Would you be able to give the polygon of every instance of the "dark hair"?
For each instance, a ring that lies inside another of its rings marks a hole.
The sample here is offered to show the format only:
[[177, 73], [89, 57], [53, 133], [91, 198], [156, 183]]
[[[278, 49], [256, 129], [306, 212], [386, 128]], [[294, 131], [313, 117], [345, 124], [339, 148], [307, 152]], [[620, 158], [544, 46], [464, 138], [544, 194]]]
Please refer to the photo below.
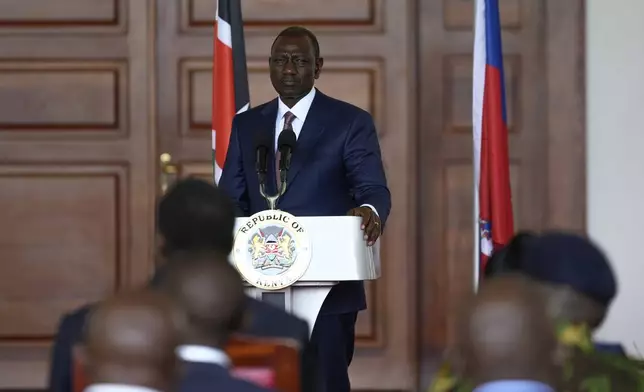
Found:
[[[180, 305], [187, 314], [188, 328], [202, 337], [214, 339], [222, 343], [227, 338], [229, 334], [239, 329], [243, 322], [247, 302], [241, 277], [235, 268], [228, 262], [227, 257], [215, 252], [177, 252], [169, 256], [164, 273], [159, 282], [157, 289], [167, 294]], [[187, 336], [188, 340], [197, 336]]]
[[158, 206], [157, 217], [158, 230], [163, 239], [162, 254], [166, 255], [178, 251], [215, 251], [227, 255], [232, 251], [235, 216], [234, 206], [227, 195], [213, 185], [195, 178], [189, 178], [176, 182], [162, 198]]
[[276, 41], [282, 36], [293, 37], [307, 37], [310, 41], [313, 47], [315, 57], [317, 60], [320, 56], [320, 52], [319, 43], [314, 33], [307, 29], [303, 27], [299, 26], [291, 26], [281, 31], [277, 36], [273, 42], [271, 49], [271, 53]]
[[528, 232], [521, 232], [516, 234], [506, 246], [493, 253], [484, 268], [484, 277], [489, 278], [512, 272], [520, 272], [522, 267], [521, 262], [527, 252], [529, 247], [534, 241], [537, 238], [535, 234]]

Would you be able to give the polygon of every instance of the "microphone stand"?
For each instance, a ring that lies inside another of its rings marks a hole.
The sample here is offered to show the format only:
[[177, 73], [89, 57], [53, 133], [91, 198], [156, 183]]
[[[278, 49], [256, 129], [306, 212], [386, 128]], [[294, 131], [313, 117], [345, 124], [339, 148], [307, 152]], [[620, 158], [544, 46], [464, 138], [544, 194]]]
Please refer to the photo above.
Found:
[[286, 129], [280, 136], [278, 140], [278, 144], [280, 152], [284, 146], [284, 150], [280, 155], [279, 170], [276, 170], [275, 175], [280, 177], [280, 188], [276, 195], [269, 195], [266, 191], [265, 183], [266, 177], [266, 170], [262, 170], [260, 177], [260, 193], [267, 203], [270, 210], [277, 210], [276, 206], [279, 199], [285, 192], [287, 188], [287, 175], [290, 168], [290, 162], [296, 141], [296, 137], [292, 129]]
[[[278, 200], [284, 193], [286, 189], [287, 185], [286, 180], [281, 181], [281, 186], [278, 194], [274, 195], [269, 195], [266, 191], [265, 181], [260, 181], [260, 193], [266, 200], [270, 210], [276, 210], [276, 205]], [[276, 175], [281, 175], [281, 173], [276, 173]], [[285, 178], [287, 176], [282, 176]]]

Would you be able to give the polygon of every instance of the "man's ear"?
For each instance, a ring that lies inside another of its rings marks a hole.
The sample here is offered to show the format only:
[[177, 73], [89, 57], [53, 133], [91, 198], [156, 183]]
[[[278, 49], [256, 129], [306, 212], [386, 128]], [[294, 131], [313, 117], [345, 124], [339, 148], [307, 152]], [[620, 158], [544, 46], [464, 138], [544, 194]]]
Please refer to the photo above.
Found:
[[320, 57], [321, 58], [316, 59], [315, 64], [315, 69], [314, 78], [317, 79], [319, 78], [324, 62], [324, 59]]

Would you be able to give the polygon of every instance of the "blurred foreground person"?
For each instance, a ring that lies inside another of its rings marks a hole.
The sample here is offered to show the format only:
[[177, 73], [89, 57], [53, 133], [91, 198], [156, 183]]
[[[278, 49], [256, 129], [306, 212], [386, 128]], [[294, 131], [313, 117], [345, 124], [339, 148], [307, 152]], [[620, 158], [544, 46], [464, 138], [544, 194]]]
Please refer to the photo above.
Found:
[[[227, 257], [233, 246], [233, 232], [235, 221], [234, 207], [229, 197], [213, 185], [197, 179], [189, 178], [176, 182], [160, 200], [157, 213], [158, 254], [157, 260], [157, 269], [148, 286], [154, 286], [159, 281], [164, 273], [165, 259], [177, 253], [201, 251], [219, 255], [213, 258], [213, 262], [227, 263]], [[251, 336], [264, 337], [280, 337], [292, 339], [298, 342], [302, 350], [302, 380], [304, 392], [314, 391], [315, 382], [314, 361], [316, 356], [309, 346], [309, 328], [308, 323], [274, 306], [248, 297], [247, 314], [243, 332]], [[97, 304], [91, 303], [65, 315], [61, 319], [52, 349], [49, 383], [50, 392], [72, 392], [72, 347], [77, 343], [82, 342], [86, 319], [91, 310]]]
[[538, 238], [536, 234], [529, 232], [518, 232], [506, 246], [494, 252], [486, 264], [483, 273], [484, 278], [490, 278], [512, 273], [520, 272], [522, 267], [522, 261], [528, 252], [530, 247], [535, 241]]
[[[507, 258], [496, 264], [519, 268], [517, 272], [537, 282], [548, 305], [548, 315], [562, 345], [566, 348], [560, 357], [563, 379], [568, 387], [565, 391], [583, 390], [584, 385], [607, 386], [597, 392], [616, 390], [618, 386], [624, 390], [638, 390], [641, 379], [641, 362], [626, 358], [620, 346], [593, 342], [592, 334], [602, 323], [617, 292], [617, 284], [610, 264], [601, 251], [587, 239], [572, 234], [549, 232], [522, 242], [525, 247], [519, 252], [498, 253], [488, 262], [488, 266], [495, 262], [495, 256]], [[461, 373], [458, 359], [449, 359], [441, 368], [430, 390], [436, 392], [453, 390], [454, 385], [458, 385]], [[481, 284], [485, 285], [495, 280], [498, 274], [491, 272]], [[506, 260], [512, 255], [513, 260]]]
[[[541, 295], [546, 301], [548, 315], [562, 347], [557, 362], [561, 369], [561, 383], [563, 392], [586, 391], [601, 392], [644, 391], [644, 380], [641, 363], [606, 350], [598, 350], [592, 339], [592, 332], [601, 325], [617, 292], [615, 276], [608, 261], [601, 251], [587, 239], [571, 234], [552, 232], [541, 235], [531, 243], [521, 262], [521, 274], [532, 279], [538, 285]], [[458, 358], [443, 366], [430, 390], [435, 392], [444, 391], [454, 391], [462, 382]], [[482, 283], [482, 287], [493, 282], [499, 278], [489, 278]]]
[[179, 372], [175, 350], [179, 342], [177, 331], [180, 320], [180, 314], [167, 297], [161, 294], [148, 291], [122, 294], [108, 299], [95, 308], [89, 319], [85, 344], [79, 352], [82, 365], [89, 383], [84, 392], [170, 392], [175, 390]]
[[591, 343], [590, 334], [601, 325], [617, 292], [617, 282], [609, 262], [602, 252], [587, 239], [572, 234], [552, 232], [544, 234], [537, 239], [526, 256], [521, 269], [522, 273], [539, 283], [548, 301], [549, 316], [557, 323], [558, 329], [567, 325], [583, 326], [588, 335], [583, 339]]
[[241, 279], [234, 267], [227, 263], [213, 263], [211, 256], [207, 254], [185, 253], [169, 259], [166, 272], [159, 283], [159, 289], [167, 294], [176, 301], [184, 312], [188, 322], [180, 328], [181, 344], [177, 350], [177, 354], [186, 365], [180, 386], [180, 392], [264, 392], [269, 390], [233, 377], [229, 372], [231, 363], [224, 349], [233, 333], [237, 332], [241, 328], [245, 313], [247, 301]]
[[[519, 274], [522, 267], [522, 261], [537, 237], [536, 235], [530, 232], [518, 232], [506, 246], [493, 253], [482, 271], [483, 278], [480, 284], [485, 284], [493, 278], [506, 275]], [[453, 391], [455, 386], [459, 384], [462, 373], [463, 359], [452, 348], [446, 355], [429, 389], [430, 392], [446, 392]]]
[[[596, 255], [588, 258], [581, 253], [573, 243], [587, 243], [587, 240], [564, 234], [546, 233], [544, 242], [548, 243], [552, 241], [552, 237], [560, 236], [558, 255], [541, 262], [546, 257], [537, 250], [530, 253], [530, 249], [538, 244], [539, 236], [528, 232], [519, 232], [507, 246], [494, 253], [485, 267], [484, 276], [488, 279], [510, 273], [522, 273], [543, 283], [567, 286], [584, 297], [588, 297], [595, 302], [591, 310], [584, 301], [578, 309], [574, 304], [565, 305], [569, 310], [561, 309], [561, 302], [555, 301], [553, 317], [566, 320], [570, 311], [574, 311], [576, 320], [571, 320], [577, 324], [586, 322], [592, 333], [598, 328], [606, 314], [617, 292], [614, 275], [607, 260], [602, 255], [603, 263], [597, 263], [592, 260], [598, 256]], [[621, 345], [594, 341], [595, 350], [602, 352], [608, 352], [625, 356], [625, 351]], [[578, 274], [578, 270], [586, 270], [585, 275]], [[560, 252], [569, 247], [566, 254]], [[562, 244], [571, 241], [570, 245]]]
[[523, 273], [538, 283], [542, 294], [547, 302], [548, 314], [556, 329], [559, 340], [567, 349], [564, 361], [562, 376], [566, 391], [644, 391], [644, 379], [638, 363], [618, 354], [598, 350], [593, 342], [592, 334], [602, 323], [617, 292], [617, 283], [610, 264], [602, 252], [586, 238], [566, 233], [552, 232], [541, 235], [526, 256], [522, 267]]
[[518, 392], [555, 392], [559, 372], [554, 362], [558, 344], [556, 337], [546, 315], [546, 304], [535, 286], [526, 279], [519, 276], [498, 278], [483, 285], [467, 309], [459, 335], [459, 351], [465, 360], [464, 375], [467, 382], [458, 389], [477, 392], [511, 391]]

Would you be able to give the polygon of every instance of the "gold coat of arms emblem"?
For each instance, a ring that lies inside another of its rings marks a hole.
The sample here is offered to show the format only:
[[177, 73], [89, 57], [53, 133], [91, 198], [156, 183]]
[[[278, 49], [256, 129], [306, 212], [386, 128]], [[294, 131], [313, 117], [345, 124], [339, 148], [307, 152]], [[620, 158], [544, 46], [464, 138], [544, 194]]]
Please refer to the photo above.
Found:
[[300, 222], [291, 214], [277, 210], [267, 210], [252, 215], [245, 224], [238, 229], [235, 238], [233, 253], [234, 264], [244, 279], [253, 286], [265, 290], [279, 290], [290, 286], [299, 280], [309, 267], [311, 259], [311, 247], [308, 233]]

